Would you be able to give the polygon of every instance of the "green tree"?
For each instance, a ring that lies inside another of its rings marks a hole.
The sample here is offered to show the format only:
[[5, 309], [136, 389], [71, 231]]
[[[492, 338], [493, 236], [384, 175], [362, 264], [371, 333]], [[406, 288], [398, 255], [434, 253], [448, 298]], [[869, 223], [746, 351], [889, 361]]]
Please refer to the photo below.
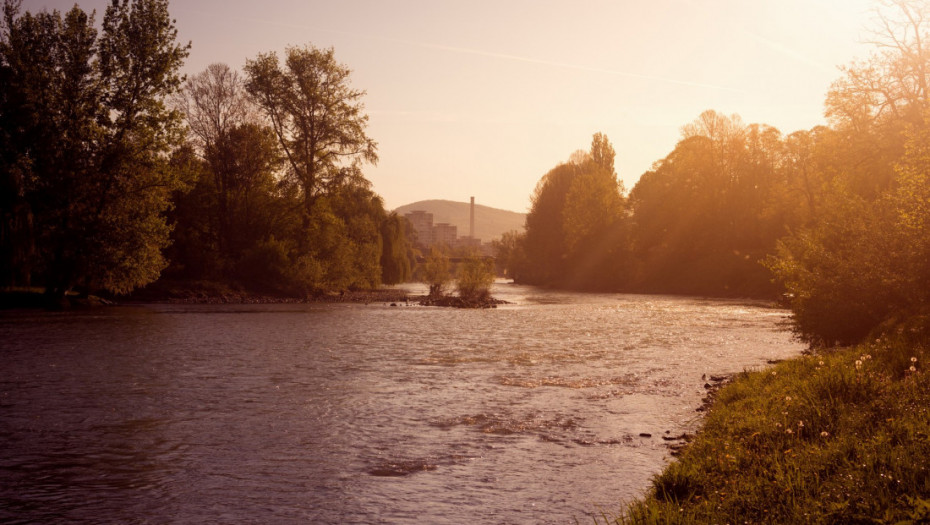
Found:
[[814, 220], [780, 241], [777, 253], [766, 262], [789, 294], [797, 332], [811, 343], [850, 343], [905, 319], [927, 319], [930, 251], [927, 246], [928, 222], [928, 155], [927, 88], [930, 58], [926, 42], [930, 26], [930, 2], [893, 1], [883, 4], [892, 10], [881, 13], [875, 39], [879, 53], [844, 70], [844, 76], [833, 85], [826, 101], [832, 128], [821, 133], [813, 157], [821, 172], [833, 174], [818, 184], [824, 189]]
[[[350, 70], [336, 61], [332, 49], [323, 50], [309, 46], [287, 48], [283, 68], [275, 53], [261, 54], [246, 63], [246, 88], [254, 101], [270, 121], [287, 160], [291, 174], [300, 184], [304, 211], [303, 220], [305, 229], [309, 229], [317, 200], [348, 182], [362, 182], [361, 163], [377, 161], [376, 143], [366, 135], [367, 118], [361, 99], [365, 93], [352, 88], [349, 83]], [[305, 250], [307, 239], [303, 239], [301, 246]]]
[[593, 136], [590, 150], [575, 152], [568, 161], [554, 168], [541, 179], [532, 198], [532, 206], [527, 218], [527, 233], [522, 243], [525, 253], [525, 263], [521, 278], [531, 283], [591, 289], [616, 289], [625, 278], [627, 258], [624, 254], [627, 243], [625, 219], [626, 207], [622, 183], [618, 181], [614, 168], [615, 150], [605, 135], [598, 133]]
[[451, 264], [448, 255], [441, 249], [434, 246], [430, 248], [430, 253], [426, 257], [424, 262], [420, 268], [422, 281], [429, 285], [429, 297], [439, 297], [443, 295], [445, 287], [452, 278], [451, 271]]
[[615, 150], [605, 134], [599, 132], [594, 134], [590, 150], [590, 160], [604, 172], [616, 179], [617, 175], [614, 165], [615, 161]]
[[243, 83], [237, 73], [224, 64], [211, 64], [206, 70], [188, 79], [173, 102], [184, 113], [193, 144], [206, 164], [205, 174], [210, 178], [198, 182], [201, 190], [198, 201], [189, 201], [201, 207], [204, 215], [197, 220], [208, 226], [211, 245], [215, 247], [212, 256], [216, 258], [218, 269], [232, 267], [244, 249], [270, 234], [258, 225], [268, 222], [258, 215], [263, 211], [261, 204], [274, 190], [274, 174], [279, 168], [281, 161], [274, 132], [258, 123], [258, 118], [248, 100]]
[[565, 234], [565, 247], [567, 255], [572, 258], [597, 250], [598, 244], [605, 241], [605, 235], [616, 227], [618, 222], [623, 218], [624, 210], [623, 185], [610, 173], [595, 164], [578, 172], [572, 181], [567, 194], [562, 212], [563, 227]]
[[467, 301], [486, 301], [490, 296], [490, 288], [495, 279], [494, 264], [490, 258], [483, 257], [476, 253], [472, 253], [464, 257], [459, 267], [456, 282], [456, 288], [460, 297]]
[[895, 228], [886, 209], [840, 187], [831, 190], [831, 198], [825, 203], [821, 221], [779, 241], [776, 253], [767, 259], [766, 264], [784, 287], [794, 315], [793, 320], [798, 334], [805, 340], [815, 345], [849, 344], [865, 337], [900, 303], [893, 288], [888, 286], [887, 270], [895, 265], [886, 265], [885, 258], [893, 258], [896, 251], [890, 237], [879, 233]]
[[172, 264], [167, 271], [175, 277], [202, 279], [233, 279], [238, 272], [238, 266], [245, 251], [275, 235], [285, 235], [288, 208], [292, 208], [296, 203], [279, 193], [275, 174], [281, 165], [276, 140], [268, 128], [252, 123], [243, 123], [230, 128], [217, 143], [212, 145], [205, 159], [199, 154], [192, 161], [196, 165], [194, 183], [191, 191], [177, 192], [174, 197], [174, 209], [168, 214], [173, 221], [172, 244], [168, 251]]
[[514, 231], [510, 231], [504, 233], [499, 240], [492, 241], [492, 245], [494, 249], [495, 259], [498, 274], [513, 279], [517, 282], [522, 281], [522, 276], [527, 264], [524, 245], [525, 241], [525, 233]]
[[407, 219], [392, 212], [382, 221], [381, 228], [382, 243], [383, 249], [381, 258], [382, 276], [382, 282], [386, 284], [396, 284], [409, 281], [412, 276], [413, 247], [410, 241], [414, 234], [412, 227]]
[[106, 8], [100, 34], [94, 27], [93, 18], [76, 6], [62, 16], [58, 11], [20, 14], [20, 1], [4, 0], [0, 66], [5, 83], [0, 127], [9, 139], [3, 147], [4, 163], [14, 166], [18, 190], [34, 219], [34, 242], [44, 285], [55, 298], [77, 285], [86, 290], [102, 288], [119, 294], [155, 279], [166, 263], [160, 251], [169, 241], [164, 215], [170, 191], [181, 183], [171, 171], [166, 153], [181, 141], [180, 116], [166, 108], [163, 100], [180, 86], [179, 70], [189, 47], [176, 44], [176, 31], [165, 0], [115, 1]]
[[528, 263], [523, 279], [530, 284], [553, 284], [566, 272], [566, 237], [564, 229], [563, 214], [566, 198], [579, 166], [573, 163], [562, 163], [546, 173], [538, 183], [531, 198], [531, 207], [526, 219], [525, 251]]
[[758, 262], [774, 250], [775, 243], [796, 218], [797, 203], [785, 188], [787, 179], [784, 143], [777, 129], [757, 124], [745, 125], [737, 115], [726, 117], [714, 111], [706, 111], [682, 130], [683, 137], [673, 152], [642, 176], [630, 194], [634, 256], [638, 261], [637, 288], [653, 292], [769, 296], [775, 293], [770, 274]]
[[895, 162], [905, 153], [903, 137], [909, 126], [921, 126], [928, 107], [928, 89], [930, 81], [930, 3], [926, 0], [887, 0], [881, 2], [874, 25], [870, 31], [875, 50], [869, 57], [842, 68], [843, 75], [833, 83], [826, 97], [825, 109], [832, 128], [838, 132], [835, 148], [835, 166], [847, 189], [872, 201], [893, 183]]
[[885, 274], [907, 303], [902, 307], [912, 314], [930, 316], [930, 111], [928, 111], [923, 126], [909, 128], [905, 149], [905, 154], [896, 168], [895, 186], [888, 199], [887, 208], [892, 210], [895, 227], [894, 256], [879, 259], [886, 263], [893, 261], [899, 263]]

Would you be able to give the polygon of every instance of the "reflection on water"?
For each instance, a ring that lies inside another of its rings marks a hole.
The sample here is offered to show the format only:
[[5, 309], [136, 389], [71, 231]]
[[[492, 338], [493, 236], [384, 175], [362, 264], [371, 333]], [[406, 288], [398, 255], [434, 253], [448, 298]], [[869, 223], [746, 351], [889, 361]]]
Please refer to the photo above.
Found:
[[639, 495], [670, 457], [664, 437], [693, 430], [704, 389], [701, 374], [728, 374], [797, 354], [801, 349], [783, 329], [786, 312], [747, 302], [625, 295], [582, 295], [503, 285], [494, 294], [514, 303], [491, 311], [379, 305], [144, 306], [61, 313], [16, 312], [0, 315], [0, 348], [4, 364], [0, 387], [0, 522], [177, 523], [570, 523]]

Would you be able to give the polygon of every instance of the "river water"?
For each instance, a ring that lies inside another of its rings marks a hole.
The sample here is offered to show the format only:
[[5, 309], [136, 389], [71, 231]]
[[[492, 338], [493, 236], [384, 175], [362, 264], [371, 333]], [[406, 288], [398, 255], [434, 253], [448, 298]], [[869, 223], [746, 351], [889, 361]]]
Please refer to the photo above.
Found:
[[602, 509], [610, 513], [648, 489], [649, 481], [671, 458], [666, 438], [697, 429], [706, 376], [730, 374], [796, 355], [803, 349], [784, 328], [788, 313], [757, 303], [654, 296], [570, 294], [510, 285], [495, 285], [495, 295], [514, 303], [486, 311], [382, 304], [235, 305], [141, 305], [59, 313], [9, 312], [0, 315], [0, 523], [562, 523], [587, 522]]

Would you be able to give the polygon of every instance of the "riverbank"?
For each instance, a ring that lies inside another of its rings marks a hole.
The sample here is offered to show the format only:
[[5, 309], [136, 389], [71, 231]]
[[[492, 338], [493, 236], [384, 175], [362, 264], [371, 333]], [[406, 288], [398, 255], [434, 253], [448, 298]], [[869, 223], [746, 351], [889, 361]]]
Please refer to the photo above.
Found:
[[18, 288], [13, 290], [0, 291], [0, 310], [21, 309], [34, 309], [63, 310], [75, 308], [90, 308], [111, 305], [116, 303], [108, 299], [92, 295], [86, 296], [70, 293], [59, 299], [50, 298], [40, 289]]
[[225, 284], [207, 281], [160, 281], [148, 287], [137, 290], [127, 295], [101, 297], [90, 295], [69, 294], [60, 300], [50, 301], [41, 289], [19, 289], [0, 292], [0, 309], [60, 309], [83, 308], [123, 304], [154, 303], [185, 304], [264, 304], [287, 303], [395, 303], [417, 301], [422, 297], [410, 295], [406, 290], [390, 288], [322, 293], [301, 297], [277, 293], [258, 293], [231, 287]]
[[369, 290], [349, 290], [337, 292], [322, 292], [303, 297], [273, 292], [258, 292], [230, 286], [226, 284], [209, 281], [171, 281], [161, 280], [147, 287], [137, 290], [126, 296], [114, 299], [122, 303], [139, 303], [218, 304], [264, 304], [287, 303], [334, 303], [338, 302], [355, 303], [393, 303], [410, 301], [411, 297], [407, 291], [402, 289], [384, 288]]
[[489, 296], [470, 300], [456, 296], [446, 295], [439, 297], [411, 294], [407, 290], [395, 288], [382, 288], [370, 290], [349, 290], [338, 292], [323, 292], [303, 297], [277, 293], [258, 293], [211, 281], [159, 281], [147, 287], [136, 290], [125, 296], [100, 297], [92, 295], [84, 296], [69, 294], [60, 300], [51, 302], [40, 289], [24, 289], [0, 292], [0, 309], [61, 309], [82, 308], [122, 304], [155, 303], [182, 304], [267, 304], [308, 303], [351, 303], [418, 304], [422, 306], [432, 306], [462, 308], [494, 308], [507, 302]]
[[743, 373], [719, 391], [700, 431], [674, 462], [656, 477], [648, 497], [629, 505], [622, 516], [605, 520], [614, 523], [921, 523], [930, 522], [930, 375], [926, 370], [930, 354], [920, 332], [903, 329], [899, 333], [857, 346], [820, 352], [783, 362], [763, 371]]

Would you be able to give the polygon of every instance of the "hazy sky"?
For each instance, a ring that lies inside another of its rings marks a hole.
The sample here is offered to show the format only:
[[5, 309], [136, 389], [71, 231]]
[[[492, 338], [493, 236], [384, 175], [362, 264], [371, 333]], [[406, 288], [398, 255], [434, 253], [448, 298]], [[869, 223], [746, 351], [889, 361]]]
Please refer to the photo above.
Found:
[[[366, 1], [356, 0], [176, 0], [170, 5], [182, 40], [194, 44], [184, 70], [192, 75], [217, 61], [239, 69], [259, 52], [282, 51], [289, 45], [333, 46], [338, 60], [353, 69], [352, 86], [367, 91], [365, 103], [370, 119], [368, 134], [379, 143], [380, 163], [364, 170], [388, 208], [430, 198], [466, 201], [473, 195], [478, 203], [516, 211], [527, 211], [530, 195], [541, 176], [576, 150], [587, 149], [594, 132], [605, 132], [617, 151], [616, 167], [628, 190], [653, 163], [671, 152], [680, 137], [680, 128], [708, 109], [741, 116], [744, 122], [768, 123], [787, 133], [823, 123], [823, 99], [829, 85], [841, 75], [837, 67], [868, 55], [870, 48], [861, 43], [872, 14], [872, 0], [618, 0], [611, 1], [471, 0]], [[25, 10], [68, 9], [75, 3], [69, 0], [24, 0]], [[98, 23], [108, 0], [84, 0], [77, 3], [86, 10], [98, 9]]]

